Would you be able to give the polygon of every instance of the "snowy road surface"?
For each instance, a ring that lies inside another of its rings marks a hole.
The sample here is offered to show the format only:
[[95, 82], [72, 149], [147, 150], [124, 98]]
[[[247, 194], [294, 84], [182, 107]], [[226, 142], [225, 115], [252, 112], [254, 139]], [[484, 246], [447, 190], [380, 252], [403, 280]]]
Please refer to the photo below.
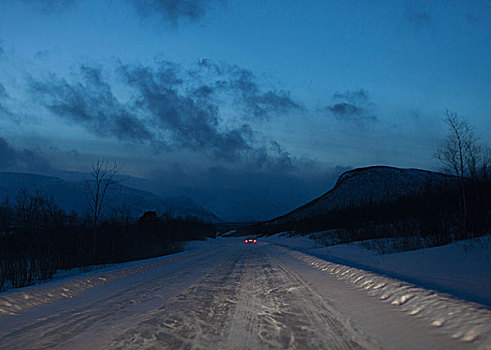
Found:
[[458, 300], [394, 280], [335, 264], [284, 248], [264, 243], [244, 245], [242, 239], [213, 240], [198, 249], [172, 256], [124, 265], [114, 269], [90, 273], [65, 280], [0, 294], [0, 349], [280, 349], [491, 349], [491, 311], [479, 305]]

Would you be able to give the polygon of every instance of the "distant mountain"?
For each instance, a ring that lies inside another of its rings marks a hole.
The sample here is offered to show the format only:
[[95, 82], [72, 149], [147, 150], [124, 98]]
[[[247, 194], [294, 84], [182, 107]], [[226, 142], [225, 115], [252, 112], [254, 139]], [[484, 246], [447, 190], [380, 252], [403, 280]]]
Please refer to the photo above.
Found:
[[402, 196], [421, 192], [430, 184], [434, 186], [442, 185], [455, 180], [452, 176], [442, 174], [418, 169], [405, 169], [383, 166], [372, 166], [374, 167], [360, 168], [348, 171], [341, 175], [332, 189], [318, 198], [284, 215], [269, 221], [266, 223], [280, 223], [288, 221], [293, 221], [315, 216], [321, 215], [329, 211], [343, 209], [351, 207], [359, 207], [367, 204], [394, 200]]
[[[55, 203], [67, 212], [75, 211], [81, 215], [87, 214], [88, 208], [85, 192], [85, 181], [67, 181], [57, 177], [18, 173], [0, 172], [0, 202], [7, 197], [13, 204], [21, 188], [26, 189], [30, 194], [39, 191], [45, 196], [53, 199]], [[206, 221], [213, 222], [221, 221], [212, 212], [202, 207], [189, 198], [183, 196], [179, 197], [163, 198], [149, 192], [136, 189], [122, 185], [113, 187], [107, 194], [105, 214], [109, 215], [124, 208], [134, 217], [141, 215], [146, 211], [150, 210], [182, 217], [190, 215], [198, 217]]]

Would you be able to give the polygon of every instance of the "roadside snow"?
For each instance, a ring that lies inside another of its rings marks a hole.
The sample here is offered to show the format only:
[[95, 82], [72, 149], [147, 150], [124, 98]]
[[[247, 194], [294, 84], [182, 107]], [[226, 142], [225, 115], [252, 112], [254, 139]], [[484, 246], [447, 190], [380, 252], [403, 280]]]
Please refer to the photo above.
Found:
[[486, 306], [491, 306], [491, 236], [484, 237], [455, 243], [443, 246], [388, 254], [380, 254], [372, 250], [365, 249], [361, 243], [343, 244], [326, 247], [317, 241], [304, 236], [295, 236], [291, 237], [287, 234], [278, 234], [273, 236], [263, 238], [264, 241], [296, 250], [333, 262], [374, 272], [402, 280], [427, 288], [448, 293], [460, 298], [480, 303]]
[[[236, 237], [189, 243], [186, 252], [159, 258], [118, 265], [100, 271], [0, 294], [0, 348], [13, 349], [85, 349], [89, 347], [96, 349], [204, 348], [213, 349], [251, 348], [258, 349], [292, 348], [305, 349], [330, 348], [349, 349], [353, 348], [444, 349], [476, 349], [491, 350], [491, 311], [483, 306], [366, 270], [324, 260], [304, 253], [259, 240], [256, 245], [245, 245], [242, 239]], [[313, 242], [289, 240], [305, 247]]]
[[[22, 288], [12, 289], [0, 293], [0, 317], [7, 315], [14, 315], [27, 309], [49, 303], [59, 299], [71, 298], [87, 290], [110, 282], [146, 272], [153, 269], [185, 259], [213, 248], [213, 240], [206, 240], [204, 241], [194, 241], [185, 243], [183, 252], [168, 255], [159, 257], [140, 260], [117, 264], [98, 266], [94, 266], [83, 268], [76, 268], [69, 270], [61, 270], [55, 274], [53, 279], [34, 285]], [[87, 272], [87, 269], [92, 270]]]
[[491, 343], [491, 311], [479, 304], [471, 303], [408, 283], [361, 269], [330, 262], [296, 251], [276, 246], [280, 251], [287, 253], [299, 260], [317, 269], [325, 272], [358, 288], [370, 296], [378, 299], [383, 303], [389, 303], [395, 308], [408, 315], [419, 319], [427, 323], [428, 327], [437, 328], [442, 333], [453, 339], [466, 343], [471, 343], [478, 339], [480, 343], [479, 349], [489, 350]]

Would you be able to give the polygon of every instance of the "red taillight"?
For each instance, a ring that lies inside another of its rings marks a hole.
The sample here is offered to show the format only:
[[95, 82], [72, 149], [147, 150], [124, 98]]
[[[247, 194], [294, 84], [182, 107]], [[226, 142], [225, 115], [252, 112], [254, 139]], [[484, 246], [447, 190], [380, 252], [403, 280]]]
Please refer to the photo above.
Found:
[[256, 243], [258, 241], [255, 239], [254, 238], [253, 243]]
[[248, 240], [246, 238], [245, 243], [248, 243]]

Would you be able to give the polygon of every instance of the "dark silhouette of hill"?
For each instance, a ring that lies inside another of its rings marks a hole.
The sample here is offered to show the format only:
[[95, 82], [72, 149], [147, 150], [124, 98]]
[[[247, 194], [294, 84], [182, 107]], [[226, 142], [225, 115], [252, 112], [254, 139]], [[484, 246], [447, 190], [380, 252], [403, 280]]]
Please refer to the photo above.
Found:
[[[45, 197], [52, 198], [59, 207], [68, 212], [74, 211], [81, 215], [86, 215], [88, 208], [85, 192], [85, 181], [69, 181], [56, 177], [22, 173], [0, 172], [0, 202], [8, 197], [11, 204], [14, 204], [20, 189], [25, 189], [28, 193], [41, 192]], [[209, 222], [215, 222], [219, 221], [215, 214], [199, 205], [189, 198], [183, 196], [167, 198], [163, 198], [149, 192], [128, 187], [123, 184], [112, 187], [107, 196], [105, 215], [116, 215], [124, 210], [134, 217], [140, 216], [146, 211], [152, 210], [161, 213], [168, 213], [172, 216], [184, 217], [189, 216], [194, 216]]]
[[349, 208], [361, 207], [377, 203], [393, 201], [408, 195], [419, 194], [430, 186], [434, 188], [444, 186], [455, 181], [453, 177], [439, 173], [417, 169], [403, 169], [385, 166], [374, 166], [370, 167], [353, 169], [342, 174], [338, 179], [334, 187], [330, 190], [316, 199], [286, 214], [265, 222], [271, 224], [281, 223], [289, 221], [296, 221], [311, 217], [316, 217], [331, 211], [337, 211]]

